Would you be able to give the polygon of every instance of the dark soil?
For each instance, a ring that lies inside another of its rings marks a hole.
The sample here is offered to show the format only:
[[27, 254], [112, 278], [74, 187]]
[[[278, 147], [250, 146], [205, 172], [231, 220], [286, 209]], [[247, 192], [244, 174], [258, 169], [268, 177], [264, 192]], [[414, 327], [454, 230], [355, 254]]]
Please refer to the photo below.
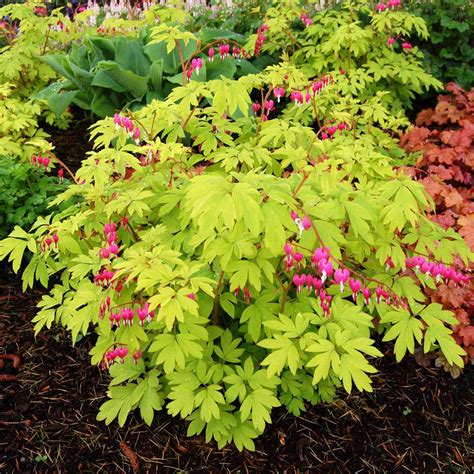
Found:
[[55, 147], [53, 151], [58, 158], [70, 168], [74, 174], [81, 165], [82, 160], [86, 158], [86, 153], [92, 150], [92, 143], [89, 141], [90, 137], [90, 132], [89, 128], [94, 122], [88, 118], [79, 110], [74, 113], [74, 118], [71, 122], [68, 130], [61, 130], [51, 126], [43, 124], [42, 127], [50, 136], [50, 140]]
[[373, 473], [386, 472], [433, 473], [469, 473], [474, 465], [474, 371], [469, 367], [457, 381], [441, 370], [418, 367], [411, 356], [398, 365], [390, 354], [377, 363], [380, 372], [374, 377], [374, 393], [345, 396], [335, 403], [313, 407], [299, 418], [279, 410], [273, 413], [273, 424], [257, 442], [255, 452], [239, 452], [231, 447], [220, 450], [200, 437], [186, 438], [186, 423], [161, 413], [149, 429], [134, 416], [123, 429], [115, 423], [108, 427], [94, 419], [99, 407], [105, 399], [107, 376], [89, 364], [88, 352], [94, 341], [90, 335], [71, 349], [69, 337], [59, 329], [45, 330], [35, 338], [31, 322], [41, 292], [37, 290], [22, 294], [18, 280], [0, 267], [0, 354], [14, 354], [21, 357], [21, 364], [16, 370], [7, 359], [0, 375], [16, 375], [16, 381], [0, 382], [0, 473], [35, 472], [87, 473], [172, 472], [310, 472]]

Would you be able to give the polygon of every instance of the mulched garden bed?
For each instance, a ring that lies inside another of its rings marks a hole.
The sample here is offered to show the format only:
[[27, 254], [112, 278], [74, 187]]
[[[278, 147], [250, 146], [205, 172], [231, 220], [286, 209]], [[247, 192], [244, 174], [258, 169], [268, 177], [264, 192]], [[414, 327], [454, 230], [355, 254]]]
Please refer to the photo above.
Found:
[[92, 144], [90, 141], [90, 126], [95, 122], [85, 116], [83, 112], [79, 110], [74, 110], [74, 118], [71, 122], [69, 128], [65, 130], [61, 130], [46, 124], [42, 124], [42, 128], [50, 135], [49, 139], [54, 146], [54, 154], [74, 173], [78, 170], [82, 162], [86, 157], [86, 153], [92, 150]]
[[94, 419], [105, 396], [107, 377], [95, 367], [90, 366], [88, 352], [93, 343], [93, 336], [86, 337], [72, 349], [67, 334], [57, 329], [43, 331], [35, 339], [31, 322], [41, 290], [21, 294], [19, 280], [0, 266], [0, 354], [16, 354], [22, 359], [16, 369], [11, 361], [6, 359], [0, 375], [16, 376], [16, 380], [0, 382], [0, 472], [122, 473], [137, 472], [318, 472], [365, 473], [394, 472], [433, 473], [470, 472], [474, 463], [474, 372], [470, 366], [456, 381], [441, 370], [419, 367], [411, 356], [398, 365], [390, 354], [377, 362], [379, 373], [374, 376], [374, 393], [345, 396], [332, 404], [313, 407], [300, 417], [295, 417], [280, 409], [273, 413], [273, 424], [256, 443], [257, 451], [240, 453], [231, 447], [220, 450], [200, 437], [186, 438], [186, 423], [160, 413], [151, 429], [133, 417], [123, 429], [115, 423], [108, 427]]

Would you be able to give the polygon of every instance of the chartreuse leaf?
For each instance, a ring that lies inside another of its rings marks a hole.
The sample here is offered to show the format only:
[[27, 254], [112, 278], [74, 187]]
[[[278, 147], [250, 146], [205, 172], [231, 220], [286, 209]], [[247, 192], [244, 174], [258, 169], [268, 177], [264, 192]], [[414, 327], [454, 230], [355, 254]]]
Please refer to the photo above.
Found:
[[296, 343], [290, 338], [283, 335], [275, 334], [272, 339], [265, 339], [259, 342], [258, 345], [271, 350], [270, 354], [261, 362], [261, 365], [268, 366], [267, 372], [269, 377], [282, 372], [286, 365], [289, 367], [292, 373], [296, 373], [300, 359], [300, 354]]
[[223, 333], [220, 338], [220, 345], [215, 345], [214, 350], [217, 356], [225, 362], [232, 363], [237, 363], [240, 361], [240, 357], [244, 351], [244, 349], [239, 347], [242, 339], [238, 338], [234, 339], [230, 330], [226, 329]]
[[130, 383], [124, 386], [119, 386], [111, 387], [108, 392], [108, 395], [110, 399], [101, 405], [99, 412], [96, 420], [103, 421], [108, 425], [116, 418], [118, 418], [119, 425], [123, 426], [130, 411], [132, 410], [133, 404], [134, 393], [138, 386], [136, 383]]
[[446, 327], [444, 323], [452, 325], [457, 325], [458, 321], [451, 311], [443, 310], [443, 306], [437, 303], [432, 303], [423, 309], [419, 314], [427, 326], [424, 336], [424, 353], [429, 352], [434, 344], [438, 345], [449, 364], [456, 365], [460, 367], [464, 367], [463, 357], [465, 356], [465, 352], [456, 342], [452, 336], [452, 330]]
[[256, 438], [261, 432], [257, 431], [253, 424], [248, 421], [244, 422], [239, 422], [233, 429], [231, 435], [231, 439], [239, 451], [241, 451], [245, 448], [249, 450], [255, 450], [255, 445], [252, 438]]
[[217, 441], [219, 447], [226, 444], [228, 439], [231, 435], [233, 428], [238, 424], [234, 414], [228, 412], [228, 405], [225, 409], [221, 409], [221, 415], [219, 419], [212, 419], [206, 423], [200, 416], [199, 410], [195, 410], [188, 418], [188, 420], [192, 420], [187, 431], [188, 436], [199, 434], [206, 428], [206, 433], [205, 438], [207, 443], [213, 439]]
[[0, 242], [0, 261], [4, 259], [9, 255], [8, 261], [12, 263], [13, 270], [16, 274], [20, 267], [25, 250], [28, 248], [33, 251], [35, 251], [36, 247], [34, 239], [26, 232], [18, 226], [15, 226], [14, 230], [10, 233], [9, 237], [1, 241]]
[[220, 405], [225, 405], [225, 399], [220, 391], [221, 387], [215, 384], [211, 384], [203, 388], [196, 393], [194, 401], [195, 405], [200, 407], [200, 418], [207, 423], [213, 419], [220, 419], [221, 408]]
[[425, 307], [422, 305], [413, 303], [411, 307], [414, 314], [410, 314], [408, 310], [394, 310], [385, 312], [381, 317], [381, 323], [396, 323], [389, 328], [384, 337], [384, 341], [396, 339], [395, 348], [395, 353], [397, 361], [401, 361], [407, 350], [413, 354], [415, 338], [420, 345], [424, 337], [424, 349], [425, 353], [430, 351], [437, 344], [450, 364], [458, 365], [460, 367], [464, 366], [462, 356], [466, 355], [461, 347], [457, 344], [451, 335], [453, 331], [446, 327], [445, 324], [456, 325], [457, 321], [452, 312], [444, 310], [441, 305], [437, 303], [433, 303]]
[[452, 331], [443, 325], [435, 325], [427, 328], [424, 337], [424, 353], [430, 352], [436, 345], [438, 345], [449, 364], [458, 366], [459, 367], [464, 367], [464, 363], [463, 358], [466, 354], [462, 347], [458, 345], [452, 336]]
[[386, 312], [381, 318], [381, 323], [394, 323], [386, 333], [383, 339], [385, 341], [390, 341], [396, 339], [394, 350], [397, 362], [401, 361], [407, 350], [413, 354], [415, 347], [415, 337], [418, 343], [421, 343], [423, 336], [423, 325], [421, 321], [415, 317], [411, 315], [409, 311], [405, 310], [396, 310]]
[[323, 338], [313, 332], [312, 337], [317, 340], [304, 350], [317, 354], [307, 362], [306, 367], [315, 367], [313, 378], [313, 384], [317, 384], [322, 380], [327, 380], [331, 373], [342, 380], [345, 390], [349, 393], [351, 393], [353, 382], [359, 390], [372, 391], [371, 382], [367, 374], [376, 372], [375, 368], [371, 366], [363, 354], [370, 355], [376, 357], [382, 356], [382, 353], [372, 346], [374, 341], [364, 337], [352, 338], [350, 331], [346, 330], [342, 331], [340, 329], [334, 331], [331, 335], [331, 340]]
[[203, 349], [202, 345], [196, 342], [199, 339], [198, 336], [191, 333], [180, 333], [176, 334], [158, 334], [155, 338], [149, 349], [150, 352], [159, 352], [156, 361], [156, 365], [163, 364], [163, 369], [167, 375], [174, 371], [176, 367], [184, 369], [187, 357], [194, 357], [198, 359], [202, 357]]
[[280, 406], [281, 404], [271, 391], [267, 389], [256, 389], [249, 394], [244, 400], [241, 405], [240, 412], [242, 421], [246, 421], [250, 417], [253, 424], [256, 429], [262, 432], [264, 431], [266, 423], [271, 423], [270, 411], [274, 407]]
[[222, 380], [229, 386], [226, 390], [226, 398], [227, 402], [232, 403], [238, 398], [240, 402], [243, 402], [247, 395], [249, 393], [254, 390], [265, 388], [273, 388], [277, 386], [278, 382], [278, 377], [267, 377], [267, 371], [262, 369], [255, 372], [253, 361], [249, 356], [242, 367], [236, 366], [233, 374], [227, 376]]
[[133, 363], [128, 357], [127, 362], [123, 364], [113, 364], [110, 368], [109, 372], [112, 378], [110, 386], [118, 385], [126, 381], [133, 381], [139, 378], [144, 371], [144, 365], [142, 361], [138, 364]]
[[241, 323], [247, 323], [248, 333], [253, 341], [257, 342], [260, 338], [261, 328], [262, 324], [269, 318], [274, 315], [274, 313], [277, 309], [277, 305], [271, 302], [274, 300], [274, 295], [270, 293], [263, 293], [254, 303], [249, 305], [242, 313], [240, 320]]
[[140, 413], [142, 418], [149, 427], [152, 424], [155, 411], [161, 410], [163, 403], [163, 394], [158, 390], [161, 388], [157, 374], [152, 370], [148, 375], [146, 379], [140, 383], [146, 384], [139, 403]]

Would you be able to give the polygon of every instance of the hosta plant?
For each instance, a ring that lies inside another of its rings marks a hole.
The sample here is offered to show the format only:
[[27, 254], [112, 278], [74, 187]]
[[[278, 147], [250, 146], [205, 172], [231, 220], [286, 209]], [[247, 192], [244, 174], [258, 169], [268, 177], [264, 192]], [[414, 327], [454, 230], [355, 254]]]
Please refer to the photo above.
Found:
[[41, 59], [53, 68], [64, 80], [52, 84], [35, 96], [39, 99], [46, 99], [49, 107], [58, 117], [72, 103], [101, 117], [110, 116], [124, 108], [138, 108], [154, 99], [164, 99], [174, 87], [187, 82], [190, 78], [202, 82], [222, 76], [231, 78], [251, 73], [258, 73], [260, 69], [253, 65], [248, 59], [250, 55], [243, 51], [240, 44], [245, 40], [242, 36], [226, 30], [204, 28], [198, 33], [192, 33], [175, 21], [167, 23], [163, 22], [153, 28], [145, 27], [135, 33], [135, 37], [118, 35], [109, 37], [93, 35], [86, 35], [80, 45], [73, 45], [68, 54], [58, 53], [45, 56]]
[[[421, 288], [443, 282], [451, 286], [466, 284], [467, 274], [450, 268], [455, 254], [467, 264], [472, 255], [459, 235], [434, 223], [423, 212], [432, 205], [422, 185], [399, 171], [403, 151], [379, 126], [379, 120], [393, 121], [377, 95], [369, 103], [340, 97], [341, 75], [303, 84], [305, 75], [287, 63], [259, 75], [190, 83], [176, 87], [165, 101], [154, 101], [140, 111], [99, 120], [93, 131], [95, 151], [85, 160], [76, 177], [77, 182], [55, 200], [56, 204], [75, 196], [79, 203], [59, 213], [38, 220], [29, 233], [17, 228], [0, 245], [0, 258], [7, 258], [18, 272], [25, 248], [34, 254], [22, 274], [25, 290], [37, 280], [52, 290], [42, 298], [35, 321], [37, 331], [54, 323], [68, 328], [74, 341], [93, 330], [98, 338], [91, 352], [92, 363], [110, 371], [109, 400], [102, 405], [98, 419], [123, 425], [134, 408], [149, 425], [159, 409], [189, 421], [188, 434], [202, 433], [220, 446], [233, 442], [239, 449], [255, 447], [253, 441], [271, 421], [272, 408], [282, 405], [297, 415], [309, 404], [333, 400], [337, 389], [372, 391], [373, 359], [383, 354], [374, 344], [376, 333], [391, 344], [397, 361], [420, 346], [425, 353], [439, 348], [451, 365], [463, 366], [464, 351], [455, 343], [450, 326], [457, 321], [451, 312], [427, 301]], [[293, 84], [308, 91], [303, 102]], [[376, 120], [368, 109], [380, 112]]]

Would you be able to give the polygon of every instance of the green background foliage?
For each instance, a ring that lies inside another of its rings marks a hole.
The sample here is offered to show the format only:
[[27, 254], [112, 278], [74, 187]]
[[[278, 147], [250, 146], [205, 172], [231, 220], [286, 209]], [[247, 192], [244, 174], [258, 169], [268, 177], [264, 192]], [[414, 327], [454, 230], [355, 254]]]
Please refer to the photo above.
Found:
[[0, 195], [0, 238], [5, 238], [17, 225], [28, 229], [37, 217], [45, 213], [49, 202], [67, 186], [66, 184], [61, 185], [57, 178], [46, 176], [42, 171], [32, 168], [29, 164], [19, 163], [16, 159], [9, 157], [1, 157], [0, 178], [0, 187], [2, 191]]
[[409, 2], [409, 9], [424, 19], [430, 32], [429, 39], [419, 40], [415, 42], [425, 54], [425, 62], [428, 67], [428, 71], [444, 83], [454, 81], [460, 86], [467, 89], [473, 86], [474, 78], [474, 39], [473, 35], [474, 27], [474, 8], [470, 0], [435, 0], [428, 2]]

